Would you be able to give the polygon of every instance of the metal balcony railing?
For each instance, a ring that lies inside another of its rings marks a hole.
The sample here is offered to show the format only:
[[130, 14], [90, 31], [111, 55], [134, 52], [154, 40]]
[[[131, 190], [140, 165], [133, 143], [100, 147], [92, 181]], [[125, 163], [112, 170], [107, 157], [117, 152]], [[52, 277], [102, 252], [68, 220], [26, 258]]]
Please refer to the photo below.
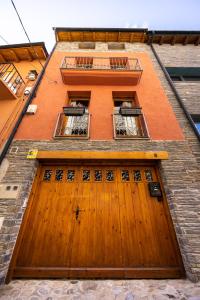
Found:
[[114, 113], [113, 116], [114, 136], [116, 138], [148, 138], [148, 134], [146, 125], [145, 120], [143, 115], [133, 116], [124, 116], [118, 113]]
[[100, 70], [121, 71], [138, 71], [142, 72], [142, 69], [140, 65], [139, 60], [135, 58], [119, 57], [76, 57], [66, 56], [63, 61], [61, 68], [61, 69], [78, 70]]
[[88, 138], [89, 134], [89, 127], [90, 115], [87, 113], [85, 113], [81, 116], [67, 116], [63, 113], [60, 113], [58, 117], [58, 118], [54, 135], [54, 137], [61, 138]]
[[13, 64], [3, 63], [1, 64], [0, 65], [0, 78], [9, 89], [17, 96], [19, 92], [21, 89], [25, 84], [22, 78], [16, 68]]

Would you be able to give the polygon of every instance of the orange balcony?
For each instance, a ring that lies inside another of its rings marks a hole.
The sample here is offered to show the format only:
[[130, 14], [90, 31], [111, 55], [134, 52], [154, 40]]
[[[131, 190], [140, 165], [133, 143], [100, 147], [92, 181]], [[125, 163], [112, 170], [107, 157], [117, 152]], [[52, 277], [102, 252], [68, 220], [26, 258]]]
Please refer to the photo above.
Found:
[[16, 99], [19, 94], [24, 86], [24, 82], [22, 78], [17, 70], [13, 64], [2, 63], [1, 65], [0, 63], [0, 100], [9, 100]]
[[137, 85], [139, 82], [142, 74], [142, 70], [138, 60], [139, 59], [124, 57], [73, 57], [69, 56], [64, 58], [61, 68], [60, 67], [62, 77], [65, 84], [88, 84], [117, 85]]

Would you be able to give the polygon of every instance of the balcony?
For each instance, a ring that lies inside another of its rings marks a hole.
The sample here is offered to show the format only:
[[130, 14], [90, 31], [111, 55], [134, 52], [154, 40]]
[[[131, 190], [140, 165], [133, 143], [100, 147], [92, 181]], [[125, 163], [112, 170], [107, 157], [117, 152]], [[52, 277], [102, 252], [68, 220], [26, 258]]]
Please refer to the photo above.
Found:
[[133, 116], [125, 116], [119, 113], [115, 113], [114, 112], [113, 117], [114, 135], [115, 139], [139, 139], [148, 138], [148, 134], [146, 125], [144, 117], [142, 114], [140, 114]]
[[9, 100], [16, 99], [20, 94], [24, 86], [24, 82], [22, 78], [16, 68], [13, 64], [2, 63], [1, 65], [0, 63], [0, 100]]
[[63, 81], [66, 84], [87, 84], [100, 85], [98, 84], [107, 85], [137, 85], [139, 82], [142, 75], [142, 70], [138, 59], [133, 58], [121, 57], [73, 57], [69, 56], [64, 58], [61, 68], [60, 68]]
[[76, 115], [78, 116], [73, 115], [69, 116], [68, 114], [66, 117], [65, 113], [60, 113], [58, 117], [58, 118], [54, 135], [54, 138], [78, 138], [87, 139], [89, 136], [89, 126], [90, 116], [87, 112], [82, 115]]

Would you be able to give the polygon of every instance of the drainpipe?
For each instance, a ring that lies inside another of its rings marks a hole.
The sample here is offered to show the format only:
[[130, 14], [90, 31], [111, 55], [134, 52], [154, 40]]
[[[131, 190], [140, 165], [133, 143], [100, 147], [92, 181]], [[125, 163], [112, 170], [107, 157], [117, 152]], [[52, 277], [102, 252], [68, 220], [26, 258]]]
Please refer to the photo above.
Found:
[[56, 43], [53, 48], [48, 58], [47, 59], [43, 68], [39, 75], [35, 85], [34, 86], [24, 107], [9, 137], [6, 143], [0, 156], [0, 166], [6, 154], [18, 128], [23, 118], [23, 117], [26, 113], [28, 107], [32, 102], [33, 99], [36, 95], [37, 90], [40, 84], [43, 77], [48, 64], [56, 47], [57, 43]]
[[163, 71], [166, 78], [179, 103], [179, 104], [183, 110], [186, 116], [198, 139], [200, 142], [200, 135], [196, 127], [194, 122], [191, 117], [192, 116], [188, 113], [187, 109], [184, 104], [176, 88], [167, 71], [161, 60], [156, 51], [152, 43], [153, 39], [154, 32], [150, 37], [150, 46], [153, 53], [162, 70]]

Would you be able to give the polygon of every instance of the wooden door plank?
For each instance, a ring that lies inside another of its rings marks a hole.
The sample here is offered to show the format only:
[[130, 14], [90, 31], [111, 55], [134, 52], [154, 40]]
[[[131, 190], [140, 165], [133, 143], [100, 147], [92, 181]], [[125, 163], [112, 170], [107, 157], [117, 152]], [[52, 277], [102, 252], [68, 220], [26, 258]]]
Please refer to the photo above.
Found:
[[[42, 169], [38, 186], [21, 239], [21, 245], [18, 251], [17, 263], [14, 273], [14, 277], [27, 277], [46, 278], [51, 277], [82, 278], [178, 278], [183, 274], [180, 255], [179, 257], [178, 247], [171, 231], [171, 224], [167, 214], [165, 201], [159, 202], [149, 195], [148, 184], [144, 176], [145, 166], [125, 166], [121, 167], [113, 164], [108, 167], [104, 164], [96, 165], [87, 165], [85, 162], [84, 166], [57, 165], [45, 166]], [[66, 177], [69, 168], [75, 169], [78, 176], [73, 182], [67, 182]], [[124, 167], [130, 173], [130, 181], [124, 183], [121, 178], [121, 171]], [[51, 169], [53, 173], [50, 183], [42, 180], [45, 169]], [[95, 182], [94, 177], [95, 169], [101, 169], [103, 174], [102, 183]], [[133, 170], [140, 170], [142, 177], [141, 182], [133, 182]], [[83, 168], [91, 171], [90, 181], [83, 182], [82, 177]], [[106, 170], [113, 170], [115, 175], [114, 181], [106, 181]], [[56, 170], [63, 170], [63, 177], [61, 181], [55, 181]], [[159, 180], [152, 166], [148, 166], [152, 172], [154, 181]], [[75, 211], [78, 206], [80, 211], [77, 219]]]

